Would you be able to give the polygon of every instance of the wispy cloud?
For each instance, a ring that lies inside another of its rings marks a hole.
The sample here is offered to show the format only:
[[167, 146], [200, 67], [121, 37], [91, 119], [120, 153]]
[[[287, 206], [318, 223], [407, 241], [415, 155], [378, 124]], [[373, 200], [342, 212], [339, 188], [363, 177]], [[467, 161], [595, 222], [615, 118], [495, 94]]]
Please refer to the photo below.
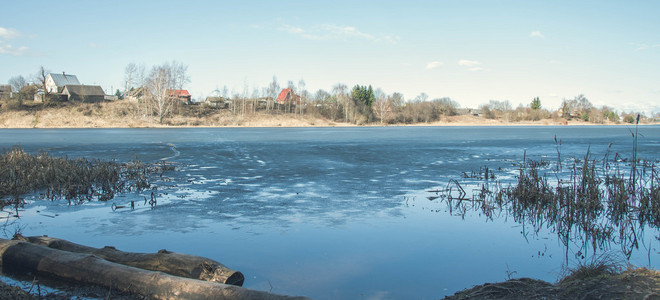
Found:
[[537, 31], [532, 31], [529, 35], [530, 38], [544, 38], [544, 36], [540, 31], [536, 30]]
[[15, 38], [21, 36], [19, 32], [13, 29], [9, 28], [0, 27], [0, 38], [5, 39], [10, 39]]
[[485, 68], [481, 66], [481, 62], [473, 60], [462, 59], [457, 62], [460, 66], [466, 67], [468, 71], [478, 72], [479, 71], [489, 71], [490, 69]]
[[283, 25], [279, 27], [279, 30], [287, 32], [293, 34], [302, 34], [306, 31], [302, 29], [302, 28], [289, 25]]
[[9, 28], [0, 27], [0, 54], [5, 54], [9, 55], [18, 56], [28, 54], [29, 48], [24, 46], [14, 47], [5, 40], [13, 39], [22, 36], [19, 32], [13, 29]]
[[443, 65], [443, 62], [437, 61], [431, 61], [433, 62], [429, 62], [426, 66], [426, 69], [434, 69], [439, 67]]
[[489, 70], [481, 67], [472, 67], [474, 68], [470, 68], [467, 70], [475, 72], [481, 71], [485, 71]]
[[28, 54], [29, 48], [24, 46], [18, 47], [17, 48], [12, 46], [12, 45], [4, 43], [5, 42], [0, 41], [0, 54], [6, 54], [8, 55], [19, 56]]
[[480, 65], [480, 62], [472, 60], [470, 60], [462, 59], [458, 61], [458, 64], [462, 66], [470, 67], [474, 67], [475, 66]]
[[98, 49], [99, 47], [96, 43], [92, 42], [90, 42], [89, 46], [92, 48]]
[[343, 37], [356, 38], [363, 38], [369, 40], [376, 40], [376, 37], [370, 34], [365, 33], [360, 31], [356, 28], [351, 26], [345, 26], [327, 25], [328, 24], [320, 26], [322, 32], [328, 33], [332, 36], [339, 38]]
[[630, 43], [631, 45], [635, 47], [637, 51], [643, 51], [656, 48], [660, 48], [660, 44], [651, 44], [651, 45], [644, 43]]
[[378, 36], [361, 31], [355, 27], [351, 26], [340, 26], [329, 24], [314, 25], [308, 29], [300, 27], [284, 24], [277, 29], [292, 34], [298, 35], [304, 38], [314, 40], [347, 40], [351, 39], [366, 40], [377, 42], [385, 41], [393, 44], [397, 43], [400, 39], [397, 35], [388, 35]]

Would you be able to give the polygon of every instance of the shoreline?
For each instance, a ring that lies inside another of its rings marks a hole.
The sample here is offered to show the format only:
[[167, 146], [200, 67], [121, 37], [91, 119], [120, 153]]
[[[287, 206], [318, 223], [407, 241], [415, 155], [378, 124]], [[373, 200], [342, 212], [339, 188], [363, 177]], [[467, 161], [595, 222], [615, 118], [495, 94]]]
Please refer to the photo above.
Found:
[[[341, 127], [441, 127], [489, 127], [493, 126], [510, 127], [535, 126], [636, 126], [630, 123], [606, 121], [599, 123], [585, 121], [578, 119], [551, 118], [532, 121], [528, 120], [516, 121], [508, 121], [504, 119], [491, 119], [481, 116], [466, 115], [444, 116], [438, 121], [428, 122], [381, 124], [377, 121], [366, 124], [357, 124], [341, 121], [332, 121], [316, 115], [299, 115], [258, 111], [242, 115], [233, 114], [227, 109], [207, 110], [203, 108], [189, 107], [179, 113], [164, 119], [164, 124], [160, 124], [157, 117], [140, 114], [130, 103], [113, 102], [95, 103], [72, 104], [42, 109], [35, 109], [0, 111], [0, 129], [17, 129], [40, 128], [48, 129], [79, 128], [266, 128]], [[660, 121], [649, 120], [639, 125], [660, 125]]]
[[[221, 125], [217, 126], [211, 125], [164, 125], [154, 124], [143, 126], [39, 126], [35, 127], [9, 126], [0, 126], [0, 129], [190, 129], [195, 128], [218, 129], [225, 128], [229, 129], [238, 128], [349, 128], [390, 127], [394, 128], [399, 127], [622, 127], [626, 126], [633, 127], [637, 125], [633, 124], [595, 124], [591, 123], [560, 125], [562, 124], [514, 123], [492, 124], [468, 123], [428, 123], [406, 124], [370, 125], [358, 125], [341, 123], [333, 125], [304, 125], [276, 126], [264, 124], [236, 125]], [[660, 126], [660, 123], [643, 123], [638, 126]]]

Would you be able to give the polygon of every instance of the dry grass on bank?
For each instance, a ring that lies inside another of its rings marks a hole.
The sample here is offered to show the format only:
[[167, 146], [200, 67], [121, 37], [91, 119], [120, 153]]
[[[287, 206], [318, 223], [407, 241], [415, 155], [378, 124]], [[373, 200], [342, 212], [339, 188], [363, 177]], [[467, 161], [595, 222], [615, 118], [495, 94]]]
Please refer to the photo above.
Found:
[[350, 126], [350, 124], [336, 123], [320, 118], [282, 114], [274, 114], [259, 112], [242, 116], [232, 114], [228, 109], [214, 109], [199, 105], [179, 107], [178, 113], [164, 119], [163, 125], [159, 123], [158, 117], [147, 115], [139, 111], [134, 103], [123, 101], [112, 102], [72, 104], [68, 103], [59, 104], [58, 106], [41, 109], [35, 106], [33, 109], [0, 111], [0, 128], [112, 128], [175, 127], [298, 127], [321, 126]]
[[591, 265], [589, 266], [581, 266], [555, 284], [528, 278], [513, 279], [503, 282], [480, 285], [457, 293], [443, 299], [450, 300], [469, 299], [473, 300], [490, 299], [545, 299], [549, 300], [578, 299], [637, 299], [641, 300], [660, 299], [660, 272], [644, 268], [631, 268], [621, 271], [617, 267], [609, 265]]
[[[301, 116], [293, 114], [272, 113], [261, 111], [255, 113], [233, 114], [228, 109], [215, 109], [202, 105], [180, 106], [177, 113], [165, 118], [163, 124], [158, 123], [158, 117], [146, 115], [138, 109], [135, 103], [123, 101], [96, 103], [59, 103], [55, 106], [42, 109], [40, 104], [28, 103], [24, 110], [0, 110], [0, 128], [94, 128], [169, 127], [306, 127], [355, 126], [354, 124], [337, 121], [331, 121], [324, 118], [312, 115]], [[559, 125], [597, 125], [592, 123], [576, 120], [572, 120], [567, 122], [563, 119], [545, 119], [537, 121], [531, 121], [509, 122], [503, 119], [490, 119], [468, 115], [444, 117], [441, 121], [427, 123], [405, 124], [389, 124], [396, 126], [498, 126]], [[379, 122], [374, 122], [371, 126], [379, 126]], [[604, 125], [613, 125], [618, 123], [604, 123]]]

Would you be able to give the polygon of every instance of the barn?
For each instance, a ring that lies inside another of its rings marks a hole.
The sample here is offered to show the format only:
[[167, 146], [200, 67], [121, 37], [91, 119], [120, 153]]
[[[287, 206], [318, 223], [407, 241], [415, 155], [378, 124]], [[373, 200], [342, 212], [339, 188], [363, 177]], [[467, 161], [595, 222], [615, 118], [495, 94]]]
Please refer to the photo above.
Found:
[[0, 85], [0, 100], [6, 100], [10, 98], [11, 97], [12, 89], [11, 85]]
[[68, 101], [91, 102], [99, 102], [104, 101], [105, 97], [105, 93], [100, 86], [88, 85], [65, 85], [62, 90], [62, 94]]

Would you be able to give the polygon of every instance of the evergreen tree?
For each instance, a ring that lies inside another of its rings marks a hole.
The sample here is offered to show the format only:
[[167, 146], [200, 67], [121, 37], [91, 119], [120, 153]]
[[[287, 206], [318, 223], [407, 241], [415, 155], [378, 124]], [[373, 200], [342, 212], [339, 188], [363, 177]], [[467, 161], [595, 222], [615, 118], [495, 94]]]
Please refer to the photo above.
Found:
[[533, 110], [537, 110], [541, 108], [541, 102], [539, 98], [540, 97], [535, 97], [531, 103], [531, 107]]
[[375, 101], [375, 97], [372, 86], [365, 86], [355, 85], [351, 92], [351, 96], [356, 104], [360, 103], [365, 105], [371, 107]]

